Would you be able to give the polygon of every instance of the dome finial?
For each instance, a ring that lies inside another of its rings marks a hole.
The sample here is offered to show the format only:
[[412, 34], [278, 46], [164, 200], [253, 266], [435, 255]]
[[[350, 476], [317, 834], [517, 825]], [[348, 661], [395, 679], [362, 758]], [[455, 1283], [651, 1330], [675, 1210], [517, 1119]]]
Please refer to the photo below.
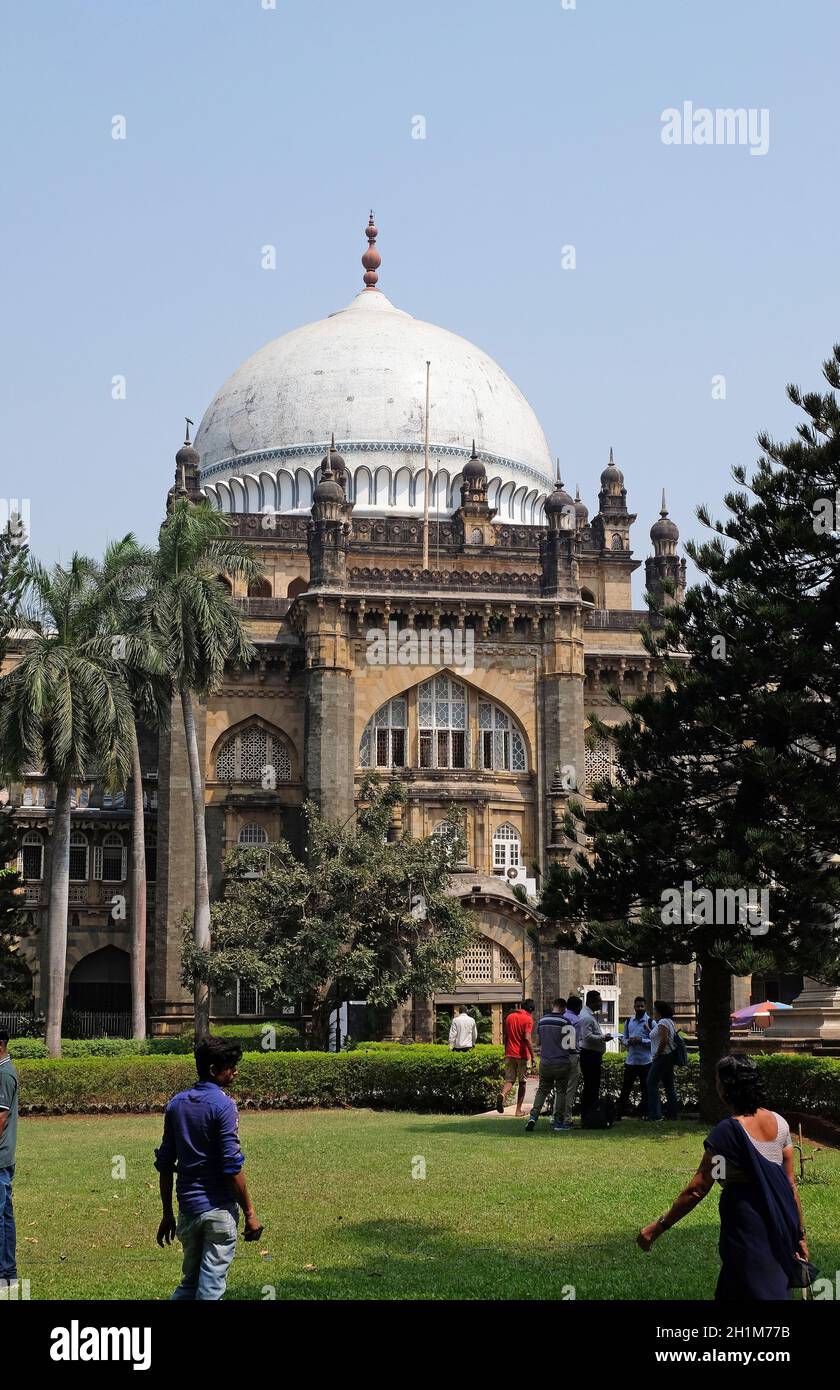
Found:
[[665, 518], [668, 514], [665, 490], [663, 486], [662, 495], [661, 508], [660, 515]]
[[186, 426], [185, 435], [185, 443], [188, 444], [190, 443], [190, 428], [194, 423], [189, 417], [185, 417]]
[[364, 281], [367, 290], [375, 290], [378, 282], [378, 276], [377, 272], [381, 264], [381, 257], [376, 248], [376, 240], [379, 233], [374, 221], [373, 211], [371, 209], [369, 223], [365, 232], [369, 245], [362, 257], [362, 263], [365, 270]]

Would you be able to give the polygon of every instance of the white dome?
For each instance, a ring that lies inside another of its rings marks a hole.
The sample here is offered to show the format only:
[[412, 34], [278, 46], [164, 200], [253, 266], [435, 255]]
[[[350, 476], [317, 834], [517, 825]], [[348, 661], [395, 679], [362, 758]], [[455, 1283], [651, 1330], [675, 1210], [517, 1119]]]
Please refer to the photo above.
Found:
[[312, 486], [332, 432], [347, 465], [349, 494], [359, 512], [422, 512], [426, 361], [431, 361], [430, 464], [432, 509], [444, 512], [459, 506], [460, 471], [474, 444], [489, 476], [488, 498], [503, 520], [538, 521], [543, 497], [551, 490], [552, 468], [548, 444], [534, 412], [517, 387], [491, 358], [461, 337], [416, 319], [393, 305], [380, 290], [366, 288], [342, 311], [286, 334], [260, 349], [229, 378], [206, 411], [196, 437], [205, 492], [223, 509], [238, 512], [276, 508], [283, 512], [309, 510]]

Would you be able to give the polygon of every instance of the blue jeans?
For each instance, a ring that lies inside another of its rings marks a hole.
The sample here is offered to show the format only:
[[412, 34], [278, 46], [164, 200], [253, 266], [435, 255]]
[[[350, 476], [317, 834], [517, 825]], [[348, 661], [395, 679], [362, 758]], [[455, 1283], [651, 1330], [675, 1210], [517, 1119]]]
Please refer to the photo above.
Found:
[[177, 1235], [183, 1246], [182, 1281], [172, 1296], [172, 1300], [218, 1301], [224, 1296], [228, 1270], [234, 1256], [237, 1241], [238, 1207], [232, 1203], [197, 1214], [179, 1212]]
[[666, 1100], [666, 1117], [672, 1120], [677, 1118], [679, 1103], [674, 1080], [675, 1053], [661, 1055], [654, 1059], [650, 1065], [648, 1079], [648, 1114], [650, 1119], [657, 1120], [661, 1119], [663, 1114], [659, 1091], [660, 1085], [664, 1085]]
[[15, 1171], [15, 1165], [5, 1168], [0, 1168], [0, 1279], [7, 1280], [17, 1279], [16, 1254], [16, 1232], [12, 1196], [12, 1183]]

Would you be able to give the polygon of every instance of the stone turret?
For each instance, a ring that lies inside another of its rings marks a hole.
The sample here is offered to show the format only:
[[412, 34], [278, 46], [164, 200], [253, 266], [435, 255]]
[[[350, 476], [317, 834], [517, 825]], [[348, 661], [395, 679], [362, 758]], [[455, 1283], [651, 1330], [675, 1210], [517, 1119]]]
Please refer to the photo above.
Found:
[[[686, 570], [686, 560], [678, 558], [677, 549], [679, 530], [675, 523], [669, 518], [664, 488], [663, 490], [660, 517], [651, 528], [650, 534], [654, 552], [646, 561], [645, 572], [649, 606], [657, 611], [675, 602], [681, 602], [685, 592]], [[666, 585], [673, 588], [673, 593], [666, 592]]]
[[321, 473], [313, 493], [312, 518], [308, 526], [308, 549], [310, 564], [310, 588], [323, 587], [343, 587], [346, 582], [346, 559], [350, 545], [352, 503], [348, 503], [345, 491], [346, 479], [346, 464], [335, 448], [335, 435], [321, 465]]
[[475, 441], [473, 439], [471, 455], [463, 469], [461, 489], [461, 504], [453, 516], [456, 531], [461, 547], [466, 550], [477, 549], [493, 545], [495, 541], [495, 532], [492, 522], [497, 510], [488, 506], [487, 495], [488, 480], [485, 464], [477, 455]]

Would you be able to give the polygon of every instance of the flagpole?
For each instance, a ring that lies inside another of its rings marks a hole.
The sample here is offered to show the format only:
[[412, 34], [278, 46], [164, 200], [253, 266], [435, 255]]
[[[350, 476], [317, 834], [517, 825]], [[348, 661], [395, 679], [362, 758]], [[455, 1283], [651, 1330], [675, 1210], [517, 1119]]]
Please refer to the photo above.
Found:
[[428, 570], [429, 566], [429, 433], [430, 387], [430, 363], [427, 359], [426, 366], [426, 390], [425, 413], [424, 452], [424, 501], [423, 524], [423, 571]]

